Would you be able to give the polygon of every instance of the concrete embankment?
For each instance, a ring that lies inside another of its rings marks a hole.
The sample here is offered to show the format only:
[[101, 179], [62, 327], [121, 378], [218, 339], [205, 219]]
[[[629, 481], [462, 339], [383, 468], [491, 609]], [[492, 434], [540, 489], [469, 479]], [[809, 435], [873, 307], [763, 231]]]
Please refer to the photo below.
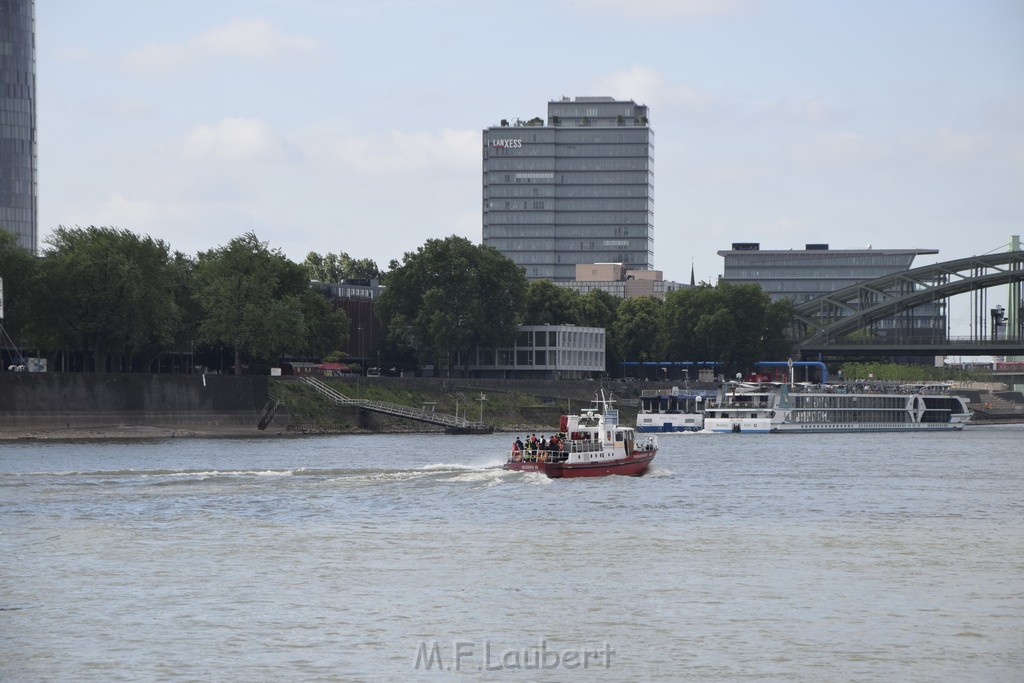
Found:
[[[333, 404], [296, 379], [223, 375], [178, 375], [0, 372], [0, 440], [29, 439], [127, 438], [185, 436], [273, 436], [318, 433], [380, 433], [441, 431], [440, 427]], [[493, 425], [498, 431], [542, 433], [557, 425], [560, 414], [576, 412], [590, 404], [601, 388], [615, 396], [622, 424], [634, 424], [641, 389], [670, 388], [659, 384], [583, 381], [493, 380], [450, 378], [348, 378], [328, 380], [335, 389], [350, 397], [387, 401], [416, 408], [427, 408]], [[1021, 395], [982, 393], [970, 396], [976, 425], [1024, 421]], [[279, 398], [281, 403], [264, 430], [257, 428], [261, 418]]]
[[[294, 379], [259, 376], [205, 375], [173, 375], [0, 372], [0, 439], [131, 438], [177, 436], [262, 436], [313, 433], [363, 433], [438, 430], [430, 425], [373, 414], [351, 407], [339, 407], [326, 401]], [[624, 423], [635, 419], [635, 399], [639, 392], [618, 382], [604, 385], [590, 381], [480, 380], [447, 378], [348, 378], [329, 381], [347, 396], [386, 400], [418, 408], [429, 405], [437, 411], [477, 419], [507, 431], [545, 430], [557, 425], [559, 415], [588, 405], [601, 386], [615, 393]], [[279, 398], [282, 402], [264, 431], [257, 428], [262, 413]]]
[[268, 377], [251, 376], [45, 373], [2, 372], [0, 376], [0, 438], [58, 438], [235, 435], [260, 434], [256, 424], [268, 400]]

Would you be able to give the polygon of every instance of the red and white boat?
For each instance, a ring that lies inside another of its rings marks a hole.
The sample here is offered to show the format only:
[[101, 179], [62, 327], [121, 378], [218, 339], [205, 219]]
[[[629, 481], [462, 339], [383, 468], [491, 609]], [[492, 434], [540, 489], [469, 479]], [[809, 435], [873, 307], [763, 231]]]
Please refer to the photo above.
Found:
[[503, 468], [508, 470], [545, 473], [550, 478], [604, 476], [613, 474], [637, 476], [645, 472], [658, 451], [657, 438], [651, 435], [643, 435], [642, 442], [637, 443], [635, 429], [618, 424], [618, 410], [611, 407], [612, 401], [603, 395], [596, 400], [594, 407], [574, 416], [562, 415], [559, 427], [560, 431], [555, 446], [544, 449], [532, 448], [527, 443], [523, 449], [514, 446]]

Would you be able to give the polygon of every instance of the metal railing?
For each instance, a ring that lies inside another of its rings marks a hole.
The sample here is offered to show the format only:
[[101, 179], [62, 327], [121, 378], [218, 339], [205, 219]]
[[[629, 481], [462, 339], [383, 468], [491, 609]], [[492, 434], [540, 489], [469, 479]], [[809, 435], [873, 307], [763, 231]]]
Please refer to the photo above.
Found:
[[884, 337], [851, 338], [845, 337], [831, 337], [820, 340], [822, 343], [834, 346], [847, 346], [896, 345], [919, 346], [942, 345], [961, 343], [982, 346], [999, 346], [1018, 343], [1024, 346], [1024, 339], [1015, 337], [994, 339], [965, 336], [936, 337], [932, 336], [908, 337], [895, 336], [890, 338]]
[[367, 399], [353, 399], [337, 391], [323, 382], [311, 377], [301, 377], [300, 380], [336, 404], [346, 406], [353, 406], [365, 410], [382, 414], [433, 424], [447, 428], [461, 430], [475, 430], [486, 429], [487, 425], [481, 422], [475, 422], [456, 416], [436, 412], [432, 410], [419, 409], [394, 403]]

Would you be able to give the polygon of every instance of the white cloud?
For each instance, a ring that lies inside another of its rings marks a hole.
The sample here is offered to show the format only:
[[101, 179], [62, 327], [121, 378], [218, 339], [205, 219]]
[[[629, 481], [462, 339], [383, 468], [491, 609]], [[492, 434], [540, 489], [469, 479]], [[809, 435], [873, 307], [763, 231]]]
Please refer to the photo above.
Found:
[[842, 122], [849, 118], [846, 112], [819, 96], [811, 96], [797, 100], [785, 98], [768, 102], [758, 102], [742, 105], [745, 116], [752, 117], [761, 124], [789, 126], [825, 126]]
[[602, 92], [594, 94], [609, 95], [619, 99], [631, 99], [639, 103], [652, 105], [665, 97], [666, 84], [658, 72], [648, 67], [636, 66], [629, 69], [611, 73], [601, 81], [598, 88]]
[[980, 151], [980, 137], [945, 127], [944, 127], [936, 132], [935, 147], [942, 156], [959, 157], [965, 157], [970, 156]]
[[585, 12], [597, 11], [640, 18], [680, 19], [685, 20], [713, 16], [746, 14], [756, 10], [760, 0], [634, 0], [625, 4], [619, 0], [571, 0], [570, 6]]
[[194, 44], [209, 53], [249, 58], [268, 58], [290, 53], [301, 53], [313, 51], [314, 45], [312, 40], [301, 37], [280, 35], [269, 23], [256, 19], [251, 20], [238, 20], [203, 34], [195, 40]]
[[647, 67], [638, 65], [627, 69], [612, 72], [599, 81], [594, 88], [594, 93], [637, 102], [649, 106], [652, 113], [652, 122], [656, 131], [658, 126], [658, 121], [666, 120], [677, 114], [686, 116], [688, 120], [701, 117], [713, 119], [722, 117], [721, 104], [714, 95], [683, 85], [667, 82], [657, 70]]
[[408, 133], [396, 131], [382, 137], [343, 137], [331, 139], [319, 139], [313, 142], [309, 153], [325, 149], [338, 161], [359, 171], [375, 173], [401, 172], [443, 168], [462, 169], [479, 163], [481, 139], [479, 131], [462, 131], [446, 130], [438, 134], [424, 132]]
[[198, 57], [186, 45], [147, 45], [141, 49], [129, 54], [124, 61], [131, 70], [149, 74], [165, 74], [174, 72], [189, 65]]
[[143, 233], [152, 223], [153, 219], [157, 214], [157, 210], [151, 201], [143, 199], [132, 199], [119, 192], [113, 192], [94, 210], [95, 225], [109, 226], [130, 230], [137, 233]]
[[127, 55], [125, 62], [128, 68], [142, 73], [157, 74], [173, 73], [213, 57], [230, 57], [248, 59], [266, 59], [313, 52], [316, 44], [310, 39], [299, 36], [287, 36], [280, 33], [268, 22], [258, 19], [234, 20], [223, 26], [203, 33], [183, 43], [171, 44], [150, 44]]
[[195, 128], [187, 135], [184, 148], [186, 155], [195, 158], [223, 161], [255, 161], [282, 160], [295, 157], [296, 150], [265, 124], [257, 119], [239, 118], [225, 118], [215, 125], [203, 125]]

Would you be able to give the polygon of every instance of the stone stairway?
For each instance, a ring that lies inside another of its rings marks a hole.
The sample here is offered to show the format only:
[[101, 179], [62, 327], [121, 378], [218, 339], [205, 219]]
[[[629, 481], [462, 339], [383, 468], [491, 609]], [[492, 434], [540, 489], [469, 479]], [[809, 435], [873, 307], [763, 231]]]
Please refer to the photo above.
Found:
[[1024, 404], [1009, 399], [994, 393], [986, 393], [981, 395], [982, 405], [973, 407], [983, 410], [993, 416], [1014, 415], [1024, 415]]
[[338, 405], [357, 407], [362, 410], [442, 426], [448, 434], [473, 434], [492, 433], [493, 426], [478, 422], [473, 422], [459, 417], [424, 409], [418, 409], [394, 403], [364, 399], [354, 399], [342, 394], [318, 379], [310, 377], [301, 377], [300, 381], [311, 387], [319, 393]]

